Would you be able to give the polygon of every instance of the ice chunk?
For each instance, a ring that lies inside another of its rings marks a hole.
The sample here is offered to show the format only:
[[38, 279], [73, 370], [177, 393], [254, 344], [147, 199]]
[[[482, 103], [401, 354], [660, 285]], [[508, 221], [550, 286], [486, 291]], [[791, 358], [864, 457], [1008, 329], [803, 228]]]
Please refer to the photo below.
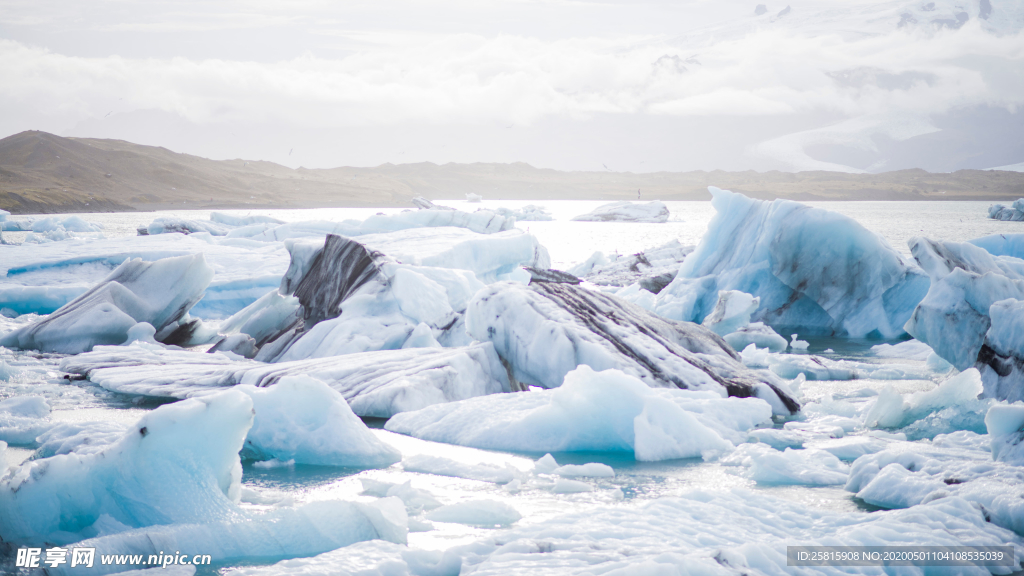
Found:
[[554, 458], [549, 452], [536, 461], [534, 467], [534, 474], [552, 474], [559, 466]]
[[[513, 231], [516, 220], [488, 211], [471, 213], [457, 210], [417, 210], [388, 215], [380, 214], [371, 216], [364, 220], [346, 220], [342, 222], [315, 221], [287, 223], [278, 225], [272, 224], [253, 225], [240, 228], [228, 232], [228, 238], [246, 238], [264, 242], [285, 240], [291, 238], [321, 238], [328, 234], [352, 237], [383, 234], [421, 229], [445, 228], [450, 230], [459, 229], [470, 233], [491, 234]], [[427, 230], [426, 235], [432, 234]]]
[[985, 417], [985, 422], [988, 434], [991, 438], [991, 450], [993, 459], [1017, 465], [1024, 465], [1024, 446], [1022, 442], [1024, 438], [1024, 405], [1018, 404], [1010, 405], [998, 404], [990, 407]]
[[991, 219], [1006, 221], [1019, 221], [1024, 220], [1024, 198], [1015, 201], [1009, 206], [1001, 204], [992, 204], [988, 209], [988, 217]]
[[743, 292], [732, 290], [723, 290], [718, 293], [718, 300], [714, 309], [703, 321], [701, 324], [721, 336], [725, 336], [749, 324], [752, 315], [758, 308], [761, 299]]
[[780, 335], [768, 326], [761, 322], [753, 322], [742, 327], [722, 337], [726, 342], [736, 350], [743, 350], [752, 345], [765, 348], [770, 352], [784, 352], [789, 345], [785, 338]]
[[655, 201], [644, 203], [637, 203], [626, 201], [607, 203], [600, 206], [589, 213], [577, 216], [571, 219], [575, 221], [610, 222], [637, 222], [660, 223], [668, 222], [669, 210], [663, 202]]
[[465, 196], [467, 202], [476, 203], [482, 202], [483, 198], [482, 196], [477, 194], [471, 193], [466, 193]]
[[[434, 340], [447, 339], [445, 331], [461, 329], [460, 317], [472, 294], [483, 286], [472, 271], [400, 264], [356, 241], [329, 234], [322, 246], [306, 243], [288, 242], [292, 262], [282, 281], [280, 293], [295, 295], [300, 307], [287, 315], [282, 304], [281, 313], [269, 316], [266, 321], [278, 320], [275, 334], [261, 321], [253, 327], [265, 342], [256, 357], [260, 361], [284, 361], [355, 353], [374, 350], [402, 348], [421, 323], [427, 324]], [[417, 343], [431, 344], [420, 331]], [[242, 320], [233, 318], [229, 322], [232, 327], [239, 325]], [[486, 238], [497, 241], [503, 240], [494, 235]]]
[[652, 293], [657, 294], [674, 279], [684, 259], [694, 250], [694, 246], [684, 246], [674, 239], [663, 245], [626, 256], [613, 255], [611, 260], [602, 253], [596, 252], [587, 260], [567, 270], [571, 273], [597, 285], [608, 286], [628, 286], [638, 282], [640, 287]]
[[569, 284], [533, 283], [528, 286], [506, 282], [491, 285], [477, 292], [466, 311], [466, 329], [473, 338], [492, 341], [498, 353], [511, 367], [511, 373], [519, 383], [550, 388], [560, 385], [566, 374], [582, 364], [598, 369], [616, 368], [642, 380], [650, 386], [712, 391], [741, 397], [756, 396], [770, 402], [777, 413], [788, 414], [798, 411], [799, 405], [784, 389], [781, 381], [745, 368], [739, 361], [739, 355], [714, 333], [698, 325], [669, 321], [616, 298]]
[[417, 472], [504, 484], [514, 481], [517, 470], [508, 466], [500, 467], [484, 463], [478, 464], [469, 464], [443, 457], [418, 454], [402, 460], [402, 466], [406, 471]]
[[969, 240], [968, 243], [982, 248], [994, 256], [1009, 256], [1017, 258], [1024, 258], [1024, 234], [994, 234], [985, 237]]
[[440, 507], [425, 514], [427, 519], [438, 522], [448, 522], [478, 526], [485, 526], [490, 527], [511, 525], [522, 518], [521, 514], [512, 507], [502, 502], [493, 500], [470, 500]]
[[749, 436], [752, 441], [763, 443], [777, 450], [783, 450], [787, 448], [803, 448], [806, 437], [802, 434], [796, 432], [785, 430], [767, 428], [754, 430], [750, 432]]
[[721, 462], [726, 465], [741, 465], [747, 467], [745, 475], [759, 484], [768, 485], [833, 485], [846, 483], [849, 467], [832, 454], [819, 450], [786, 448], [781, 452], [762, 443], [740, 445], [735, 451]]
[[795, 350], [802, 351], [806, 351], [810, 344], [806, 341], [798, 340], [798, 334], [793, 333], [795, 334], [791, 334], [791, 339], [790, 346]]
[[[424, 439], [487, 449], [531, 452], [588, 451], [631, 451], [638, 460], [657, 460], [698, 457], [724, 451], [732, 446], [709, 421], [714, 420], [723, 432], [730, 427], [748, 429], [770, 417], [770, 407], [761, 400], [749, 398], [694, 398], [698, 393], [680, 390], [656, 390], [617, 370], [595, 372], [587, 366], [581, 366], [566, 376], [564, 385], [553, 390], [487, 396], [435, 406], [394, 416], [385, 425], [386, 429]], [[537, 466], [536, 472], [554, 472], [553, 463], [542, 459]], [[731, 421], [724, 416], [730, 412], [739, 418]]]
[[877, 356], [883, 358], [895, 358], [919, 360], [925, 361], [934, 353], [931, 347], [924, 343], [917, 340], [911, 339], [894, 345], [890, 344], [883, 344], [872, 346], [871, 351]]
[[548, 210], [544, 207], [530, 204], [517, 209], [512, 209], [500, 207], [493, 210], [499, 215], [508, 218], [514, 218], [516, 222], [527, 221], [550, 221], [554, 219]]
[[124, 343], [130, 329], [140, 322], [147, 322], [159, 331], [181, 320], [191, 307], [202, 298], [203, 292], [213, 276], [213, 271], [206, 263], [202, 254], [165, 259], [150, 263], [139, 260], [127, 260], [99, 284], [39, 322], [16, 330], [0, 338], [0, 345], [25, 349], [36, 349], [49, 352], [78, 353], [87, 351], [98, 345]]
[[[358, 542], [378, 539], [401, 544], [406, 542], [407, 518], [398, 499], [386, 499], [369, 504], [335, 501], [314, 502], [295, 508], [282, 508], [249, 518], [213, 521], [208, 523], [178, 524], [145, 527], [117, 534], [88, 539], [74, 545], [78, 547], [95, 548], [95, 569], [86, 573], [104, 574], [118, 571], [118, 565], [100, 565], [99, 558], [109, 555], [140, 554], [144, 559], [176, 551], [196, 550], [209, 555], [218, 562], [233, 563], [268, 561], [319, 554]], [[56, 574], [81, 574], [82, 570], [65, 564], [52, 572]], [[162, 574], [168, 571], [160, 570], [153, 574]]]
[[307, 376], [289, 376], [280, 379], [274, 386], [263, 388], [245, 385], [236, 388], [251, 397], [256, 416], [245, 442], [243, 456], [256, 460], [274, 459], [302, 464], [367, 468], [387, 466], [401, 460], [401, 454], [395, 449], [377, 438], [353, 412], [342, 396], [322, 382]]
[[582, 465], [567, 465], [556, 468], [552, 473], [565, 478], [596, 477], [601, 478], [609, 478], [615, 476], [614, 470], [609, 466], [600, 463], [589, 463]]
[[914, 393], [904, 396], [899, 394], [889, 387], [883, 389], [865, 418], [866, 425], [871, 427], [890, 428], [902, 428], [911, 424], [945, 408], [963, 406], [969, 409], [980, 402], [988, 407], [986, 402], [976, 400], [983, 389], [979, 372], [975, 369], [969, 369], [944, 381], [932, 390]]
[[238, 510], [231, 500], [237, 500], [240, 488], [241, 469], [238, 454], [253, 418], [251, 399], [240, 392], [232, 391], [200, 399], [193, 399], [161, 407], [146, 415], [117, 442], [97, 453], [60, 455], [28, 462], [0, 481], [0, 536], [6, 541], [40, 541], [51, 538], [67, 541], [57, 533], [72, 533], [89, 537], [89, 528], [105, 515], [128, 527], [187, 522], [207, 522], [227, 518]]
[[585, 482], [562, 478], [557, 478], [551, 489], [551, 491], [556, 494], [569, 494], [591, 492], [594, 490], [593, 486]]
[[262, 223], [283, 224], [284, 222], [278, 219], [265, 215], [255, 215], [237, 216], [220, 212], [211, 212], [210, 217], [210, 221], [230, 226], [245, 226]]
[[93, 352], [63, 359], [61, 370], [87, 376], [91, 381], [106, 389], [122, 393], [157, 397], [180, 398], [209, 394], [240, 383], [263, 387], [271, 386], [286, 376], [305, 375], [325, 382], [345, 398], [355, 413], [361, 416], [389, 417], [398, 412], [419, 409], [434, 403], [451, 401], [510, 390], [507, 373], [490, 342], [459, 348], [419, 348], [364, 353], [269, 364], [245, 360], [233, 360], [223, 355], [164, 349], [137, 344], [126, 347], [99, 347]]
[[200, 232], [204, 232], [214, 236], [224, 236], [234, 228], [214, 221], [208, 221], [168, 216], [157, 218], [144, 229], [148, 235], [155, 235], [169, 233], [177, 233], [188, 234]]
[[779, 328], [788, 328], [807, 333], [821, 333], [848, 336], [894, 338], [904, 333], [903, 325], [928, 289], [928, 278], [907, 262], [881, 238], [847, 216], [787, 200], [761, 201], [711, 187], [712, 202], [717, 212], [699, 246], [684, 262], [676, 279], [659, 294], [656, 312], [677, 320], [701, 321], [712, 312], [720, 290], [738, 290], [761, 298], [760, 307], [752, 319]]
[[37, 436], [50, 429], [53, 425], [47, 418], [50, 413], [50, 406], [42, 396], [16, 396], [0, 401], [0, 439], [9, 444], [18, 445], [29, 445], [34, 443]]

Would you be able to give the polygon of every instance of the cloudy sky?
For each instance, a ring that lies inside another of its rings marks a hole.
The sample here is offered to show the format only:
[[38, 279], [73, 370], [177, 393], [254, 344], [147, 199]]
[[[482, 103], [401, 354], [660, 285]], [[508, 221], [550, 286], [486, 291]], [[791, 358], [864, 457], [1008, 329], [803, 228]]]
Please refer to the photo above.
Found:
[[68, 136], [119, 138], [213, 158], [265, 159], [295, 167], [372, 166], [387, 162], [521, 162], [564, 170], [834, 170], [875, 172], [918, 167], [936, 172], [1024, 163], [1024, 3], [1019, 0], [825, 1], [785, 0], [759, 8], [757, 0], [636, 1], [545, 0], [257, 1], [0, 0], [0, 138], [31, 128]]

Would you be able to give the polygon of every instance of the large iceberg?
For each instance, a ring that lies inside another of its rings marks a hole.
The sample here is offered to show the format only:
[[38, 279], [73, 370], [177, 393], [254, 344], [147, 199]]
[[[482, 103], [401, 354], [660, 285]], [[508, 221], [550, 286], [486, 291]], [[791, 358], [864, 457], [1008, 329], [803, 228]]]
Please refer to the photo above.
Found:
[[596, 372], [585, 365], [566, 374], [564, 383], [556, 389], [479, 397], [458, 402], [434, 405], [418, 411], [399, 414], [387, 421], [385, 429], [429, 440], [487, 449], [529, 452], [557, 452], [590, 451], [632, 452], [637, 460], [652, 461], [680, 458], [711, 457], [730, 449], [745, 436], [744, 432], [771, 419], [772, 409], [768, 403], [755, 398], [724, 398], [712, 392], [651, 388], [636, 378], [617, 370]]
[[511, 282], [500, 282], [478, 291], [469, 305], [466, 315], [466, 329], [473, 338], [493, 342], [498, 353], [509, 366], [511, 375], [521, 384], [553, 388], [559, 386], [567, 373], [584, 364], [598, 370], [615, 368], [640, 379], [650, 386], [712, 391], [739, 397], [755, 396], [769, 401], [778, 414], [795, 413], [800, 408], [781, 381], [769, 374], [755, 372], [744, 367], [735, 351], [713, 332], [695, 324], [667, 320], [620, 299], [566, 283], [532, 282], [527, 286]]
[[1024, 308], [1020, 303], [1024, 298], [1024, 260], [1010, 256], [995, 256], [982, 248], [969, 243], [943, 242], [914, 237], [910, 242], [913, 255], [932, 278], [931, 287], [906, 324], [906, 330], [918, 340], [931, 346], [938, 355], [961, 371], [975, 365], [981, 372], [986, 396], [1013, 400], [1024, 400], [1024, 335], [1019, 327], [1024, 315]]
[[589, 213], [573, 217], [573, 221], [662, 223], [667, 222], [669, 215], [669, 210], [663, 202], [655, 201], [644, 203], [637, 203], [626, 201], [619, 201], [606, 204], [600, 206]]
[[780, 330], [854, 337], [896, 338], [904, 333], [903, 325], [929, 288], [928, 276], [906, 261], [886, 241], [847, 216], [787, 200], [761, 201], [709, 186], [717, 212], [699, 246], [685, 260], [676, 279], [659, 294], [654, 311], [669, 318], [700, 322], [713, 311], [720, 290], [738, 290], [759, 297], [761, 305], [753, 319]]
[[61, 370], [81, 375], [103, 388], [126, 394], [168, 398], [184, 398], [209, 394], [239, 383], [267, 388], [290, 376], [307, 376], [324, 382], [343, 396], [355, 413], [361, 416], [388, 417], [399, 412], [419, 409], [432, 404], [509, 391], [510, 387], [506, 371], [490, 343], [477, 343], [463, 348], [413, 348], [401, 350], [370, 352], [270, 364], [247, 360], [233, 360], [224, 355], [164, 349], [153, 345], [138, 343], [125, 347], [100, 347], [90, 353], [62, 359]]
[[[295, 296], [290, 302], [270, 295], [238, 314], [246, 319], [232, 317], [226, 324], [254, 332], [249, 334], [261, 347], [255, 358], [264, 361], [284, 361], [416, 346], [461, 345], [469, 343], [462, 330], [462, 314], [472, 294], [484, 286], [477, 278], [509, 273], [520, 263], [547, 264], [547, 257], [533, 237], [516, 232], [507, 244], [498, 235], [480, 236], [495, 241], [479, 247], [456, 244], [452, 249], [451, 262], [418, 260], [417, 265], [403, 264], [357, 240], [329, 235], [323, 243], [289, 241], [287, 245], [292, 261], [279, 289], [280, 296]], [[474, 266], [475, 271], [430, 265]], [[476, 249], [492, 250], [490, 254], [477, 254]], [[460, 253], [460, 247], [472, 250], [469, 254]]]
[[0, 346], [75, 354], [90, 350], [95, 346], [124, 343], [128, 338], [129, 330], [141, 323], [149, 324], [157, 334], [165, 333], [169, 336], [177, 329], [189, 310], [200, 300], [213, 275], [213, 270], [207, 265], [203, 256], [199, 254], [146, 262], [139, 260], [127, 260], [99, 284], [39, 322], [16, 330], [0, 338]]

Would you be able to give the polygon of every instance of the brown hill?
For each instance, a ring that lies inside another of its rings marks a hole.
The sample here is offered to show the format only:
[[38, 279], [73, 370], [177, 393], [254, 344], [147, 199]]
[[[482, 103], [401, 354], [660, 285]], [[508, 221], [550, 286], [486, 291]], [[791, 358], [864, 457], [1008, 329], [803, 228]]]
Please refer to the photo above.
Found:
[[412, 197], [421, 195], [433, 199], [461, 198], [470, 191], [489, 198], [536, 200], [565, 199], [629, 200], [637, 198], [671, 200], [701, 200], [709, 198], [707, 186], [712, 185], [767, 199], [780, 197], [802, 200], [1009, 200], [1024, 197], [1024, 173], [968, 170], [939, 175], [915, 169], [878, 174], [697, 171], [681, 173], [566, 172], [535, 168], [527, 164], [385, 164], [374, 168], [292, 169], [271, 162], [235, 160], [216, 161], [118, 140], [66, 138], [31, 130], [0, 140], [0, 209], [21, 213], [152, 210], [175, 208], [194, 208], [372, 206], [409, 206]]

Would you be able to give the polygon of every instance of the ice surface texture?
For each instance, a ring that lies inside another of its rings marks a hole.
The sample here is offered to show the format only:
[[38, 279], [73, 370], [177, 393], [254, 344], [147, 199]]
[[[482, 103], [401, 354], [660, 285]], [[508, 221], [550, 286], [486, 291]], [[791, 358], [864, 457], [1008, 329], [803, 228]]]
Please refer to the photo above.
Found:
[[635, 203], [627, 201], [620, 201], [602, 205], [589, 213], [577, 216], [571, 219], [575, 221], [608, 222], [632, 222], [663, 223], [668, 221], [669, 211], [664, 202], [656, 201], [645, 203]]
[[847, 216], [787, 200], [763, 201], [711, 187], [712, 203], [717, 212], [699, 246], [685, 260], [676, 279], [659, 293], [655, 311], [668, 318], [700, 322], [713, 311], [720, 290], [738, 290], [761, 298], [759, 308], [753, 319], [788, 333], [792, 331], [852, 337], [896, 338], [904, 333], [903, 325], [929, 288], [928, 278], [905, 260], [881, 238]]
[[207, 265], [203, 256], [198, 254], [147, 262], [138, 259], [125, 261], [99, 284], [39, 322], [16, 330], [0, 338], [0, 345], [8, 347], [75, 354], [91, 350], [94, 346], [123, 343], [128, 337], [128, 331], [138, 323], [147, 323], [159, 332], [176, 324], [201, 298], [213, 275], [213, 270]]
[[342, 395], [359, 416], [388, 417], [398, 412], [418, 409], [428, 405], [510, 390], [506, 371], [490, 343], [478, 343], [463, 348], [420, 348], [362, 353], [271, 364], [241, 360], [232, 360], [220, 354], [205, 354], [167, 349], [139, 344], [123, 347], [101, 347], [92, 352], [64, 359], [60, 365], [62, 370], [87, 376], [93, 382], [107, 389], [122, 393], [158, 397], [183, 398], [208, 394], [236, 384], [248, 384], [260, 387], [272, 386], [287, 376], [307, 375], [324, 382]]
[[529, 452], [604, 451], [632, 452], [638, 460], [651, 461], [709, 456], [729, 450], [745, 431], [770, 419], [772, 411], [769, 403], [753, 398], [723, 398], [715, 393], [651, 388], [636, 378], [617, 370], [594, 371], [585, 365], [566, 375], [564, 384], [553, 390], [494, 395], [432, 406], [419, 411], [397, 414], [384, 426], [389, 430], [429, 440], [487, 449]]
[[777, 413], [788, 414], [798, 411], [799, 406], [776, 377], [747, 369], [739, 360], [738, 354], [716, 334], [699, 325], [663, 319], [623, 300], [570, 284], [535, 282], [528, 286], [502, 281], [477, 292], [466, 312], [466, 329], [473, 338], [493, 342], [498, 353], [511, 368], [511, 373], [519, 383], [552, 388], [560, 386], [565, 375], [580, 365], [587, 365], [596, 370], [615, 368], [640, 379], [650, 386], [712, 391], [741, 397], [754, 396], [768, 400]]

